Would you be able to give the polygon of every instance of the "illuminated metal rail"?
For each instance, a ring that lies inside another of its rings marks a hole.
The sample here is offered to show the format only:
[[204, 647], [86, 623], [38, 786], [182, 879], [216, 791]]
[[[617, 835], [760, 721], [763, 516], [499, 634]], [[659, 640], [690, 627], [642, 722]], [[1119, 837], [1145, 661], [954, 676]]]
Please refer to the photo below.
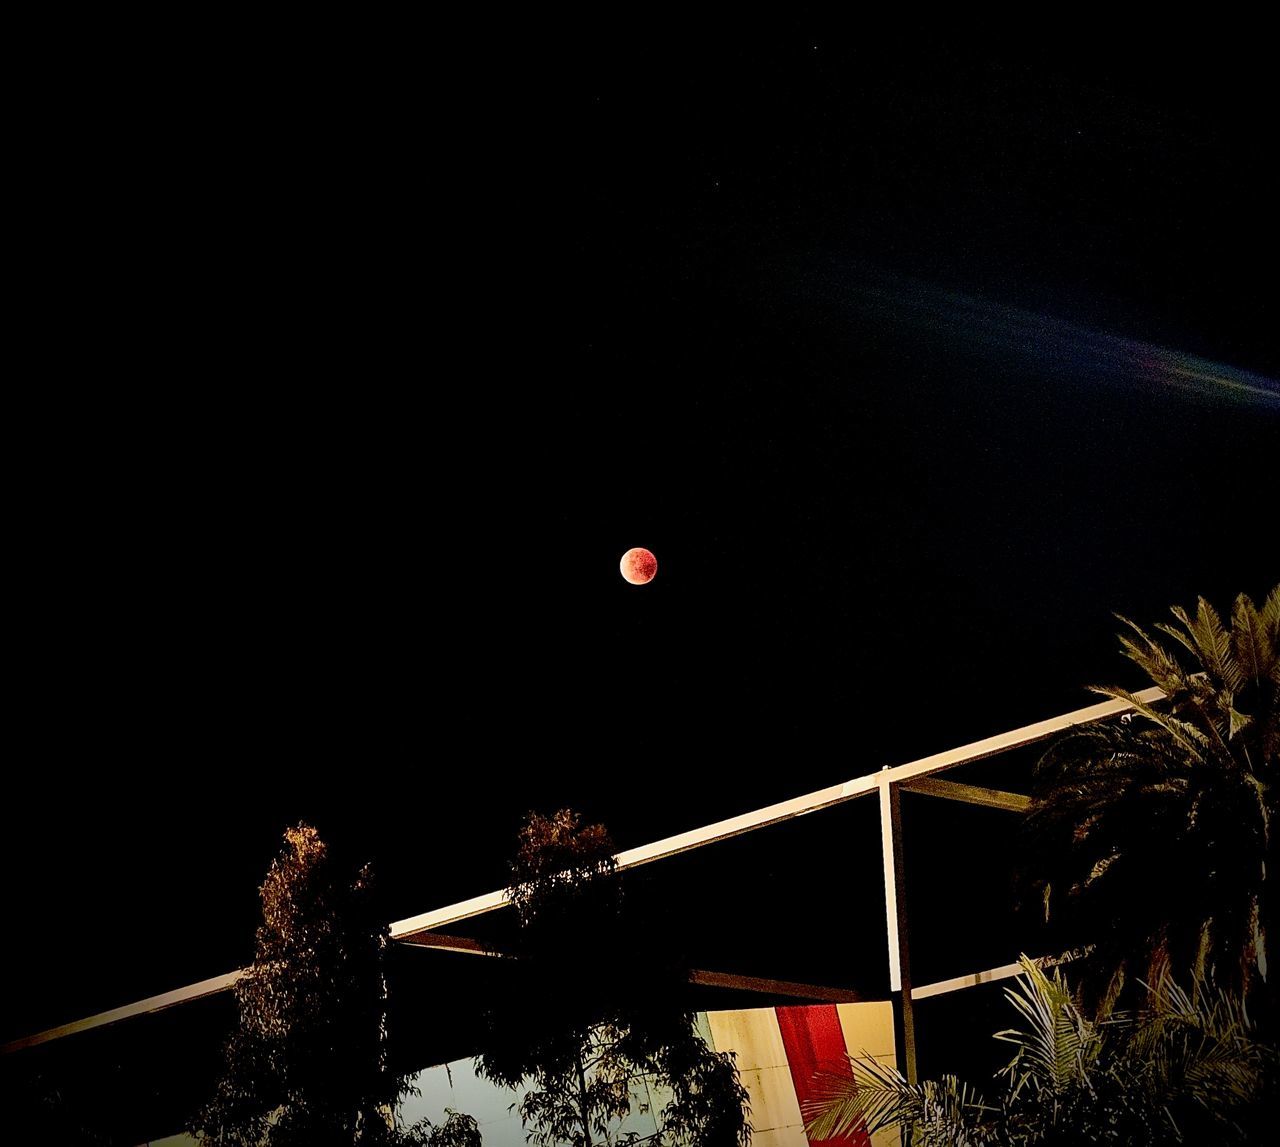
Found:
[[[901, 848], [900, 822], [896, 807], [899, 789], [1016, 812], [1025, 810], [1029, 801], [1024, 795], [930, 779], [947, 770], [1041, 741], [1069, 728], [1122, 714], [1132, 706], [1113, 699], [906, 763], [890, 767], [616, 854], [618, 869], [625, 870], [664, 859], [876, 793], [880, 802], [890, 987], [900, 1008], [905, 1010], [907, 1074], [914, 1075], [914, 1041], [910, 1033], [912, 1001], [1015, 975], [1015, 964], [913, 989], [908, 976], [899, 872]], [[0, 1052], [6, 1054], [227, 991], [245, 972], [241, 969], [5, 1043]], [[498, 890], [391, 923], [391, 939], [406, 942], [425, 933], [504, 908], [508, 902], [505, 890]], [[1135, 695], [1144, 705], [1163, 699], [1162, 691], [1153, 687]], [[706, 971], [698, 976], [735, 979], [745, 986], [750, 979]]]

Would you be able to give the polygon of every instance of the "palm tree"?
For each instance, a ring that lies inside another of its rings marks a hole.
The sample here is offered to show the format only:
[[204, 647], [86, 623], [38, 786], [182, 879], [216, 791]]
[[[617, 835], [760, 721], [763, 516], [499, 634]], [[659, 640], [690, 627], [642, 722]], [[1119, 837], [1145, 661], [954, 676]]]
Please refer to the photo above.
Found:
[[865, 1055], [850, 1058], [852, 1074], [818, 1074], [815, 1098], [805, 1104], [806, 1130], [812, 1140], [848, 1138], [894, 1126], [910, 1131], [915, 1147], [969, 1147], [1109, 1143], [1148, 1147], [1177, 1142], [1252, 1143], [1269, 1118], [1267, 1103], [1274, 1103], [1276, 1051], [1254, 1039], [1241, 999], [1198, 979], [1188, 993], [1166, 975], [1147, 990], [1144, 1008], [1138, 1013], [1091, 1020], [1082, 1013], [1058, 971], [1050, 977], [1024, 956], [1018, 984], [1005, 995], [1021, 1016], [1022, 1026], [995, 1035], [1016, 1048], [1014, 1057], [998, 1076], [1004, 1091], [994, 1102], [952, 1075], [911, 1085], [896, 1069]]
[[[1124, 617], [1123, 652], [1167, 695], [1157, 707], [1118, 687], [1095, 687], [1094, 691], [1129, 703], [1135, 712], [1117, 724], [1096, 724], [1075, 729], [1051, 747], [1037, 767], [1035, 799], [1026, 823], [1029, 854], [1023, 873], [1043, 900], [1046, 916], [1063, 924], [1074, 942], [1092, 945], [1092, 988], [1113, 1001], [1128, 975], [1153, 977], [1166, 962], [1202, 978], [1212, 966], [1220, 982], [1245, 994], [1267, 979], [1266, 935], [1275, 935], [1276, 898], [1267, 881], [1277, 800], [1277, 750], [1280, 745], [1280, 585], [1259, 610], [1245, 594], [1237, 598], [1227, 626], [1203, 597], [1194, 616], [1176, 606], [1172, 611], [1176, 623], [1155, 627], [1176, 645], [1164, 644]], [[1274, 1016], [1274, 975], [1266, 995]]]

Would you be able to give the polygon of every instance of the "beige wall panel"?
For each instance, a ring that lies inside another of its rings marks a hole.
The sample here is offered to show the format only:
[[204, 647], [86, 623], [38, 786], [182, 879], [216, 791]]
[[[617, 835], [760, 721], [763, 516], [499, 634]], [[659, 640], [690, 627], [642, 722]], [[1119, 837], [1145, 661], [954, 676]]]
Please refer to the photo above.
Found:
[[[767, 1147], [767, 1141], [759, 1137], [764, 1134], [795, 1130], [799, 1137], [795, 1142], [802, 1147], [805, 1143], [800, 1112], [775, 1012], [771, 1009], [752, 1009], [739, 1011], [707, 1013], [716, 1051], [735, 1051], [742, 1082], [750, 1097], [755, 1135], [752, 1140], [759, 1147]], [[778, 1139], [775, 1144], [780, 1147], [784, 1140]]]
[[896, 1063], [892, 1004], [888, 1001], [869, 1002], [835, 1005], [848, 1052], [852, 1056], [860, 1056], [865, 1053], [878, 1059]]

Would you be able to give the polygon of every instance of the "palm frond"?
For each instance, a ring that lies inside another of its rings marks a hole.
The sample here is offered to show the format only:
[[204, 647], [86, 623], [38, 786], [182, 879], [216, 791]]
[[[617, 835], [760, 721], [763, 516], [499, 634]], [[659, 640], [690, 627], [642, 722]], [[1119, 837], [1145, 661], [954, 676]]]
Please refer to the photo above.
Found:
[[1233, 706], [1228, 709], [1228, 740], [1234, 739], [1242, 731], [1254, 721], [1250, 715], [1240, 713]]
[[[1187, 675], [1177, 659], [1133, 621], [1117, 613], [1117, 618], [1137, 635], [1137, 642], [1123, 634], [1119, 635], [1122, 649], [1128, 659], [1137, 665], [1167, 694], [1171, 695], [1186, 686]], [[1174, 630], [1173, 635], [1183, 641], [1182, 636]]]
[[1265, 624], [1252, 600], [1243, 592], [1237, 597], [1232, 614], [1232, 634], [1237, 658], [1249, 680], [1259, 684], [1266, 680], [1269, 668], [1276, 654]]
[[1173, 736], [1183, 748], [1199, 761], [1203, 761], [1203, 750], [1210, 747], [1210, 739], [1204, 732], [1191, 723], [1156, 709], [1140, 699], [1130, 691], [1114, 686], [1090, 686], [1092, 692], [1125, 702], [1141, 715]]
[[1173, 606], [1170, 611], [1186, 630], [1186, 637], [1182, 636], [1166, 623], [1159, 623], [1158, 627], [1179, 639], [1200, 663], [1202, 669], [1207, 671], [1208, 667], [1204, 663], [1201, 650], [1195, 636], [1195, 623], [1182, 606]]
[[802, 1108], [806, 1129], [812, 1139], [846, 1138], [863, 1131], [877, 1130], [903, 1122], [919, 1101], [918, 1089], [912, 1085], [891, 1065], [883, 1064], [865, 1053], [860, 1057], [850, 1057], [851, 1074], [828, 1070], [818, 1071], [813, 1080], [813, 1098], [805, 1101]]
[[1276, 1049], [1255, 1039], [1243, 997], [1227, 992], [1205, 979], [1194, 978], [1189, 991], [1165, 972], [1149, 986], [1147, 1006], [1133, 1040], [1126, 1050], [1127, 1057], [1153, 1094], [1182, 1096], [1220, 1121], [1253, 1100], [1276, 1067]]
[[1098, 1054], [1101, 1041], [1096, 1028], [1080, 1014], [1058, 970], [1050, 977], [1033, 961], [1023, 955], [1020, 960], [1023, 970], [1012, 988], [1005, 989], [1005, 997], [1024, 1018], [1027, 1026], [1021, 1029], [1009, 1029], [996, 1033], [995, 1038], [1013, 1045], [1019, 1050], [1000, 1074], [1009, 1076], [1013, 1099], [1025, 1088], [1057, 1094], [1086, 1078], [1089, 1066]]
[[879, 1061], [865, 1053], [849, 1060], [851, 1072], [821, 1071], [813, 1079], [814, 1097], [803, 1104], [802, 1111], [809, 1140], [842, 1139], [893, 1127], [910, 1128], [921, 1147], [977, 1147], [990, 1141], [986, 1118], [994, 1111], [974, 1088], [951, 1075], [911, 1085], [894, 1066]]
[[1187, 989], [1170, 974], [1167, 959], [1157, 957], [1149, 980], [1137, 982], [1146, 1000], [1139, 1011], [1086, 1018], [1075, 1005], [1073, 995], [1057, 969], [1050, 975], [1023, 955], [1017, 988], [1005, 993], [1024, 1021], [1023, 1029], [1000, 1032], [997, 1037], [1018, 1046], [1018, 1055], [1004, 1071], [1005, 1089], [995, 1106], [951, 1075], [911, 1085], [895, 1068], [866, 1055], [851, 1057], [849, 1071], [820, 1073], [815, 1079], [815, 1096], [801, 1108], [810, 1140], [853, 1138], [894, 1126], [908, 1129], [917, 1147], [969, 1147], [1071, 1143], [1255, 1142], [1241, 1129], [1266, 1115], [1258, 1101], [1278, 1066], [1276, 1049], [1255, 1039], [1242, 996], [1217, 988], [1209, 979], [1195, 977]]
[[1234, 656], [1230, 632], [1223, 625], [1221, 618], [1211, 603], [1199, 596], [1194, 632], [1198, 643], [1205, 651], [1206, 666], [1216, 673], [1220, 681], [1232, 692], [1238, 691], [1244, 684], [1244, 676]]
[[1278, 583], [1269, 594], [1260, 612], [1262, 622], [1270, 637], [1273, 646], [1280, 646], [1280, 583]]

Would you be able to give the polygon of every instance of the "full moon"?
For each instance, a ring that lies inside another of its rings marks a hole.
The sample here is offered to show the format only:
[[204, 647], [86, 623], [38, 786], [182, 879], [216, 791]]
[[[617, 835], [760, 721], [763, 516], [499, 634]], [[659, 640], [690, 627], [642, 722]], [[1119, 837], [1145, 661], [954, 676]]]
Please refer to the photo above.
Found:
[[648, 583], [656, 576], [658, 563], [653, 553], [644, 548], [637, 547], [629, 550], [622, 556], [620, 563], [620, 571], [623, 578], [628, 582], [635, 585], [642, 585]]

